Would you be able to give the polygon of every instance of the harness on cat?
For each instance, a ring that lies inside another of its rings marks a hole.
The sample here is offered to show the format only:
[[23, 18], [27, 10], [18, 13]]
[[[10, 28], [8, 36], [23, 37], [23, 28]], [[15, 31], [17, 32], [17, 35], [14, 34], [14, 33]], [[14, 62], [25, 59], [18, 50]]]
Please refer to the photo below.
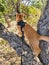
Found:
[[25, 23], [22, 19], [21, 21], [17, 22], [17, 25], [20, 25], [22, 29], [23, 28], [24, 28], [26, 23], [26, 21]]
[[17, 25], [21, 26], [21, 29], [22, 35], [21, 39], [24, 40], [24, 32], [23, 28], [25, 27], [26, 22], [25, 22], [22, 20], [18, 22]]

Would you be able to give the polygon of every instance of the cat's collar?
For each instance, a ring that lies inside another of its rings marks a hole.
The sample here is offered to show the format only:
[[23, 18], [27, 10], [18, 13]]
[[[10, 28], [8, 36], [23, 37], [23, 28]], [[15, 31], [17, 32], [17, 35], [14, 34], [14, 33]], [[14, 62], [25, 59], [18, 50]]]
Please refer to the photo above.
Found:
[[17, 25], [21, 26], [23, 29], [25, 27], [26, 21], [25, 23], [22, 19], [21, 21], [17, 22]]

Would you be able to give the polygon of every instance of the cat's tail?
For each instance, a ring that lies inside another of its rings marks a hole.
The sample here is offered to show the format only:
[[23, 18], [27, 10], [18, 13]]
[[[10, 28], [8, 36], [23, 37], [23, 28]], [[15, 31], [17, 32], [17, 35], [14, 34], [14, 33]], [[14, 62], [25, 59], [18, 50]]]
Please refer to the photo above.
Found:
[[49, 42], [49, 37], [47, 36], [43, 36], [41, 35], [39, 40], [44, 40], [48, 42]]

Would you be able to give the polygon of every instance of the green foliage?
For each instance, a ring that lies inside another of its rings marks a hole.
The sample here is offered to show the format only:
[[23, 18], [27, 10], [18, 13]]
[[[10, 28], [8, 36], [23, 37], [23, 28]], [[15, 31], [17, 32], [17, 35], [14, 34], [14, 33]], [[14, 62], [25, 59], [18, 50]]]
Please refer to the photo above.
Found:
[[6, 0], [0, 0], [0, 12], [4, 12], [6, 7]]
[[26, 6], [23, 4], [21, 4], [21, 12], [22, 12], [26, 15], [25, 18], [27, 21], [27, 23], [31, 24], [29, 25], [33, 25], [37, 24], [38, 21], [41, 14], [41, 10], [39, 8], [32, 6]]
[[0, 23], [5, 23], [5, 18], [0, 18]]
[[29, 7], [29, 12], [30, 16], [28, 16], [27, 21], [29, 24], [33, 25], [37, 24], [38, 21], [41, 14], [41, 10], [32, 6], [33, 7]]
[[[0, 13], [1, 15], [0, 15], [0, 22], [4, 23], [5, 22], [5, 18], [3, 17], [4, 16], [4, 14], [8, 14], [9, 15], [9, 14], [12, 14], [13, 10], [15, 10], [14, 5], [13, 4], [16, 4], [17, 0], [15, 0], [13, 1], [13, 0], [0, 0]], [[5, 13], [3, 14], [3, 13]]]
[[5, 23], [5, 19], [1, 11], [0, 13], [0, 23]]
[[21, 12], [27, 15], [26, 18], [28, 17], [29, 13], [29, 6], [25, 6], [24, 4], [21, 4], [20, 9]]
[[39, 2], [35, 3], [37, 8], [42, 9], [43, 4], [42, 3], [42, 2], [37, 1]]
[[[30, 0], [30, 1], [28, 0], [26, 2], [29, 1], [28, 5], [24, 5], [24, 3], [21, 3], [21, 5], [20, 5], [20, 10], [21, 12], [26, 14], [26, 20], [29, 17], [29, 15], [31, 15], [32, 14], [32, 16], [34, 17], [34, 16], [37, 17], [37, 16], [34, 15], [39, 15], [36, 13], [36, 8], [37, 8], [41, 10], [43, 6], [43, 3], [42, 0]], [[0, 12], [4, 12], [4, 13], [9, 15], [9, 14], [12, 14], [13, 15], [13, 14], [16, 14], [16, 4], [18, 0], [0, 0]], [[0, 15], [1, 16], [0, 18], [0, 22], [2, 21], [2, 22], [5, 22], [4, 18], [1, 17], [3, 16], [3, 13], [2, 13], [2, 15]], [[21, 1], [22, 2], [22, 0]], [[25, 1], [25, 0], [24, 0]], [[45, 2], [45, 1], [44, 1]], [[31, 3], [31, 4], [30, 3]], [[30, 5], [29, 4], [30, 4]]]
[[0, 46], [3, 46], [7, 44], [7, 42], [3, 39], [1, 39], [0, 42]]
[[[4, 11], [5, 14], [9, 14], [13, 12], [12, 11], [14, 10], [15, 3], [16, 5], [17, 0], [0, 0], [0, 6], [1, 12]], [[5, 10], [3, 10], [3, 9], [4, 9]]]
[[4, 10], [5, 10], [3, 5], [0, 3], [0, 12], [4, 12]]
[[[2, 52], [6, 54], [11, 52], [14, 51], [10, 46], [8, 43], [9, 42], [1, 38], [0, 39], [0, 50], [2, 50]], [[11, 51], [10, 52], [10, 50], [11, 50]]]
[[33, 2], [32, 0], [32, 6], [36, 7], [37, 8], [42, 9], [43, 5], [42, 1], [40, 0], [39, 1], [35, 1]]

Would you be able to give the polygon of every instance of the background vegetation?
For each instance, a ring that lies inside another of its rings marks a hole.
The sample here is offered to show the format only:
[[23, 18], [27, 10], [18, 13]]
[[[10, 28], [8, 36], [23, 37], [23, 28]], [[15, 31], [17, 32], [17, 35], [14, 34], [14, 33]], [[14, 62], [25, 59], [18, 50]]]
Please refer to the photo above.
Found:
[[[20, 2], [20, 11], [21, 11], [21, 13], [24, 13], [26, 16], [25, 16], [25, 20], [27, 20], [27, 22], [33, 26], [34, 25], [37, 24], [37, 22], [41, 14], [41, 12], [43, 11], [43, 9], [45, 7], [46, 0], [27, 0], [25, 1], [25, 0], [0, 0], [0, 22], [5, 23], [7, 21], [6, 18], [8, 19], [8, 18], [12, 20], [15, 20], [16, 10], [17, 9], [16, 6], [17, 6], [17, 2]], [[5, 16], [5, 15], [7, 15]], [[8, 16], [6, 17], [6, 16]]]

